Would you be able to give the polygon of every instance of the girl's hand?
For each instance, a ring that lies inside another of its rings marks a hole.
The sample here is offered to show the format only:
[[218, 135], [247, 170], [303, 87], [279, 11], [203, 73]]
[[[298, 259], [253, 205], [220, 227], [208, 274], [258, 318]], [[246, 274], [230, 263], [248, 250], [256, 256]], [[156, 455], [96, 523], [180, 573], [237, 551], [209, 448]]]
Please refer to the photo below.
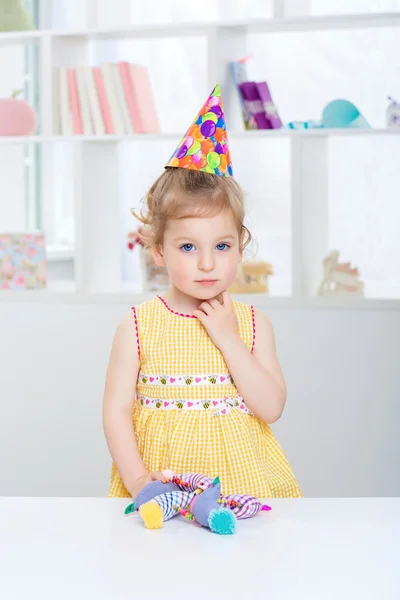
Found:
[[238, 321], [233, 308], [232, 300], [229, 294], [225, 291], [222, 295], [222, 304], [214, 298], [204, 302], [200, 305], [198, 310], [193, 313], [202, 323], [215, 345], [222, 351], [222, 348], [231, 341], [240, 339], [239, 332]]
[[131, 495], [133, 500], [135, 500], [138, 495], [145, 486], [152, 481], [150, 474], [146, 474], [135, 480], [135, 481], [128, 491]]
[[150, 474], [146, 474], [138, 478], [134, 483], [132, 487], [129, 491], [134, 501], [138, 495], [147, 485], [153, 481], [165, 479], [161, 472], [153, 472]]

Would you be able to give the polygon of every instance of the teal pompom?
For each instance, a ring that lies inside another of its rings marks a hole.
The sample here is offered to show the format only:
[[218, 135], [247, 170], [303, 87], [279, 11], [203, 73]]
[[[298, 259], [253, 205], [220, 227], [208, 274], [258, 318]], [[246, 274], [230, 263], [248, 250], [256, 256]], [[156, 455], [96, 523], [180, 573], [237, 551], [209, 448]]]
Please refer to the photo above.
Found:
[[230, 535], [236, 532], [236, 516], [230, 509], [224, 508], [212, 510], [209, 515], [208, 520], [209, 527], [212, 532], [222, 535]]

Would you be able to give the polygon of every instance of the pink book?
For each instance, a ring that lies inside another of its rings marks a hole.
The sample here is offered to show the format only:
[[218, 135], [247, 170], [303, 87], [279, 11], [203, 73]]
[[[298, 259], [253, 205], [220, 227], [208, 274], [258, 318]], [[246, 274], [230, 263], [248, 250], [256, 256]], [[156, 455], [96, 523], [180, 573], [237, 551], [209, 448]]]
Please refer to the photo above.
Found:
[[143, 132], [150, 133], [160, 133], [160, 128], [156, 110], [148, 71], [146, 67], [132, 64], [130, 68], [133, 82], [133, 86], [137, 96], [137, 99]]
[[72, 114], [73, 128], [73, 134], [83, 134], [83, 127], [80, 108], [77, 82], [76, 73], [74, 69], [68, 69], [68, 84], [70, 105]]
[[124, 90], [126, 96], [133, 127], [135, 133], [158, 133], [160, 129], [159, 123], [156, 111], [147, 68], [142, 66], [129, 64], [125, 62], [119, 64]]
[[115, 134], [115, 130], [108, 101], [103, 79], [102, 73], [99, 67], [93, 68], [93, 73], [97, 91], [102, 115], [106, 133], [109, 134]]
[[141, 133], [140, 120], [139, 109], [136, 96], [133, 87], [133, 82], [131, 76], [130, 69], [130, 65], [127, 61], [118, 63], [118, 67], [120, 74], [123, 88], [128, 107], [128, 109], [134, 133]]

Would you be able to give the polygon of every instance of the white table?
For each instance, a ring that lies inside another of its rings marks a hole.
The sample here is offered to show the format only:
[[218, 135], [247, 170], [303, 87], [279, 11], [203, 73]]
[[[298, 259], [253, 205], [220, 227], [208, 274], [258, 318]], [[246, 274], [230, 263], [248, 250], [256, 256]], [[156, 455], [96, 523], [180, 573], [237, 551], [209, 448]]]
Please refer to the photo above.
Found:
[[315, 600], [400, 600], [400, 499], [329, 499], [271, 500], [272, 511], [263, 513], [248, 521], [239, 522], [235, 536], [217, 536], [181, 517], [176, 518], [157, 531], [146, 530], [137, 514], [125, 516], [126, 499], [0, 498], [0, 598], [7, 600], [118, 600], [135, 598], [157, 600], [188, 598], [218, 599]]

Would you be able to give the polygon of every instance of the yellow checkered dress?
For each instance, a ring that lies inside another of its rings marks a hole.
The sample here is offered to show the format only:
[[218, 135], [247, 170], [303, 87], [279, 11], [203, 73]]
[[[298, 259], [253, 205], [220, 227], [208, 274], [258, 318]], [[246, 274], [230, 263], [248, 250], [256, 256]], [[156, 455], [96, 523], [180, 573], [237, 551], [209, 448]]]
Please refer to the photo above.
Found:
[[[133, 309], [133, 324], [137, 327], [140, 367], [133, 410], [133, 424], [140, 452], [148, 471], [170, 469], [176, 472], [204, 473], [211, 477], [219, 476], [222, 483], [222, 492], [226, 494], [240, 493], [253, 495], [261, 498], [274, 497], [301, 497], [301, 492], [290, 466], [270, 427], [251, 414], [240, 397], [221, 354], [198, 319], [188, 315], [181, 315], [171, 310], [161, 297], [156, 297]], [[238, 318], [240, 335], [251, 352], [254, 344], [254, 308], [239, 302], [233, 302], [234, 309]], [[109, 497], [130, 497], [113, 463]]]

